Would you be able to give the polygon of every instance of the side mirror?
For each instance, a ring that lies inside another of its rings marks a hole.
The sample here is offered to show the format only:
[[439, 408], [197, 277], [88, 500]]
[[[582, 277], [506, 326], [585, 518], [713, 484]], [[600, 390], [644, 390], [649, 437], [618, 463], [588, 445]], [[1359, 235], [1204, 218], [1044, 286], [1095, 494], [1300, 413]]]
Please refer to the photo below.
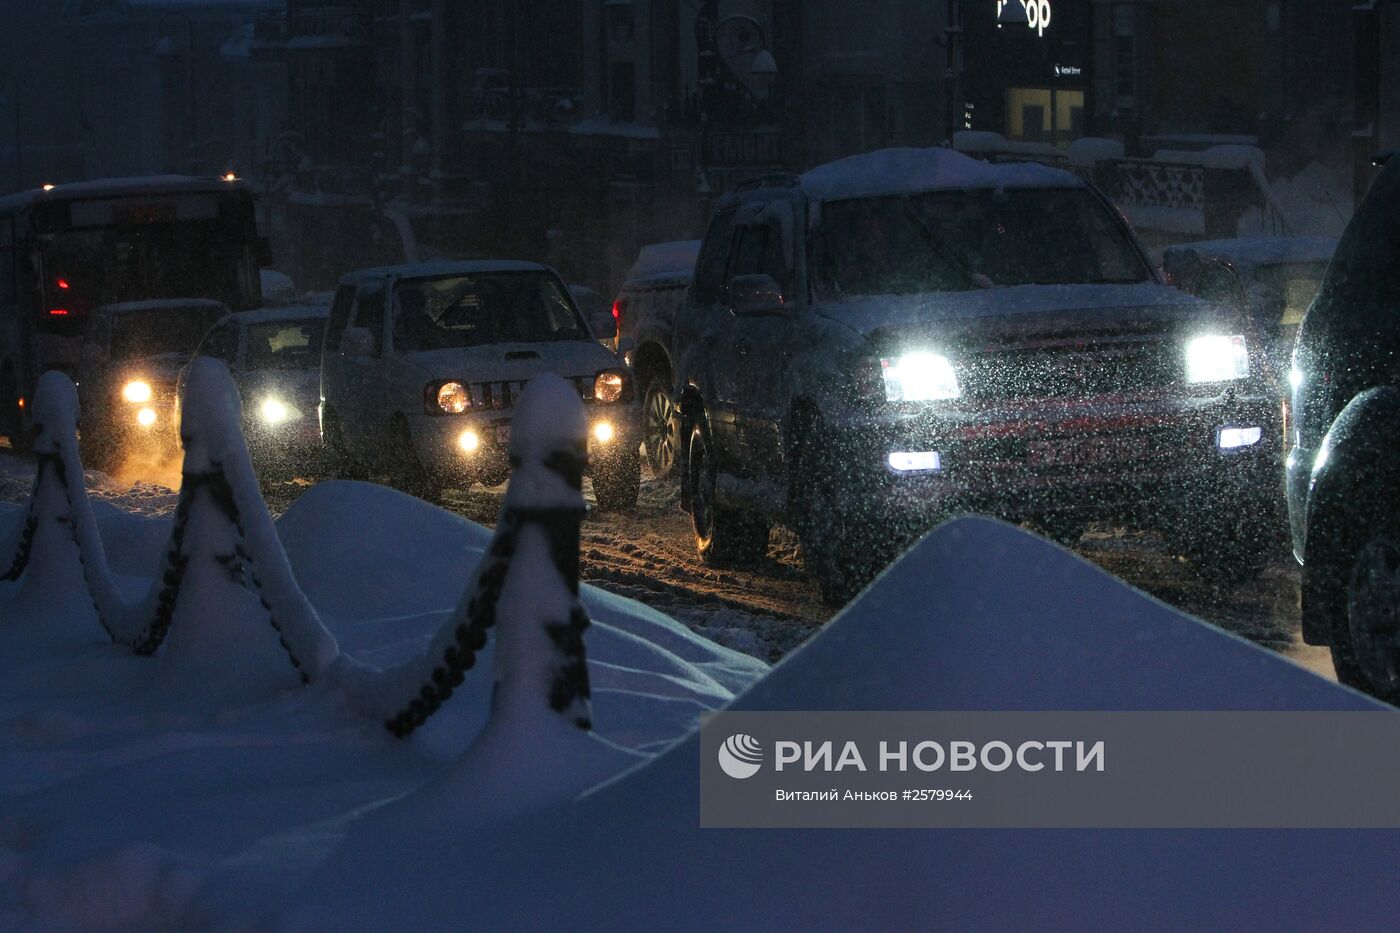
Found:
[[777, 281], [767, 274], [748, 274], [737, 276], [733, 279], [730, 286], [730, 305], [734, 315], [763, 315], [785, 313], [786, 305], [782, 291]]
[[368, 328], [360, 327], [351, 327], [344, 331], [341, 338], [340, 351], [344, 356], [371, 356], [374, 348], [373, 336]]
[[612, 340], [617, 330], [617, 323], [609, 310], [594, 311], [589, 318], [589, 325], [595, 337], [600, 340]]

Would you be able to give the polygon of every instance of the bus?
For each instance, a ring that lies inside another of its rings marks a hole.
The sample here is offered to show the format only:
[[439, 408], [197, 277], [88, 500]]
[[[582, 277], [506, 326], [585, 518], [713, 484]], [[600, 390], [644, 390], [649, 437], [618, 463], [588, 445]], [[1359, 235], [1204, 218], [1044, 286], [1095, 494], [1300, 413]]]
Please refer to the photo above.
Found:
[[93, 309], [114, 303], [163, 299], [213, 299], [238, 312], [261, 305], [260, 269], [270, 263], [268, 240], [258, 234], [253, 193], [246, 183], [230, 176], [223, 179], [158, 176], [50, 185], [0, 198], [0, 434], [9, 437], [12, 448], [23, 448], [29, 436], [28, 402], [40, 373], [54, 368], [75, 375], [80, 343]]

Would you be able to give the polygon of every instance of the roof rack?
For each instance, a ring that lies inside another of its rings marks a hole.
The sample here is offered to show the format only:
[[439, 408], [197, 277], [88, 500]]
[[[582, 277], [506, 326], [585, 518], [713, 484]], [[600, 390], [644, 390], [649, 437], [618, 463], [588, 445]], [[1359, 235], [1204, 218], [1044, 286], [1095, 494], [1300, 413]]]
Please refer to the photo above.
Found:
[[769, 173], [740, 182], [732, 190], [736, 192], [766, 187], [780, 187], [789, 188], [798, 186], [800, 181], [799, 176], [791, 173]]

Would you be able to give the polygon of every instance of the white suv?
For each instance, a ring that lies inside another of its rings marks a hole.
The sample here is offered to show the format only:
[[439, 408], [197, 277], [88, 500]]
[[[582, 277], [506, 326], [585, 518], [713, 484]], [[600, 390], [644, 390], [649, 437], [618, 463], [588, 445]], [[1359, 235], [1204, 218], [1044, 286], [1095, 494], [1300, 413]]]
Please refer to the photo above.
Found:
[[496, 485], [509, 474], [508, 439], [515, 400], [529, 378], [546, 371], [572, 379], [590, 412], [590, 472], [598, 505], [607, 510], [633, 505], [639, 489], [639, 411], [631, 375], [616, 354], [597, 343], [556, 272], [540, 264], [494, 260], [407, 265], [358, 271], [342, 278], [328, 321], [322, 360], [320, 413], [323, 445], [336, 472], [360, 477], [376, 470], [389, 474], [391, 485], [432, 500], [443, 486]]

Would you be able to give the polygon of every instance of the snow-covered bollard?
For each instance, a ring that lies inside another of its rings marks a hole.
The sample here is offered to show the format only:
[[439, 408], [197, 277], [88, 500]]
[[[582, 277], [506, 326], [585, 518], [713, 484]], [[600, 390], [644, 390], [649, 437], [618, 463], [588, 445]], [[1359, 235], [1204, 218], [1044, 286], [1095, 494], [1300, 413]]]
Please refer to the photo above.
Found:
[[318, 679], [338, 656], [339, 648], [296, 583], [257, 484], [241, 428], [241, 405], [238, 393], [224, 363], [200, 357], [190, 364], [181, 403], [182, 482], [174, 525], [159, 576], [141, 609], [146, 625], [136, 645], [138, 653], [152, 654], [164, 645], [163, 661], [168, 674], [223, 692], [259, 694]]
[[113, 641], [128, 642], [135, 636], [112, 579], [86, 490], [76, 435], [79, 412], [76, 389], [70, 378], [58, 371], [45, 372], [39, 379], [33, 401], [36, 469], [35, 480], [26, 513], [0, 549], [1, 579], [21, 582], [5, 615], [31, 617], [41, 629], [58, 636], [84, 640], [104, 629]]
[[397, 736], [409, 735], [450, 697], [486, 643], [490, 629], [497, 628], [492, 721], [507, 720], [528, 728], [529, 721], [542, 716], [587, 731], [591, 726], [589, 687], [583, 635], [590, 622], [578, 596], [579, 527], [586, 508], [580, 485], [587, 462], [587, 420], [573, 385], [554, 375], [535, 376], [521, 394], [513, 421], [510, 454], [513, 473], [489, 549], [478, 565], [458, 605], [420, 660], [389, 674], [400, 703], [385, 725]]

